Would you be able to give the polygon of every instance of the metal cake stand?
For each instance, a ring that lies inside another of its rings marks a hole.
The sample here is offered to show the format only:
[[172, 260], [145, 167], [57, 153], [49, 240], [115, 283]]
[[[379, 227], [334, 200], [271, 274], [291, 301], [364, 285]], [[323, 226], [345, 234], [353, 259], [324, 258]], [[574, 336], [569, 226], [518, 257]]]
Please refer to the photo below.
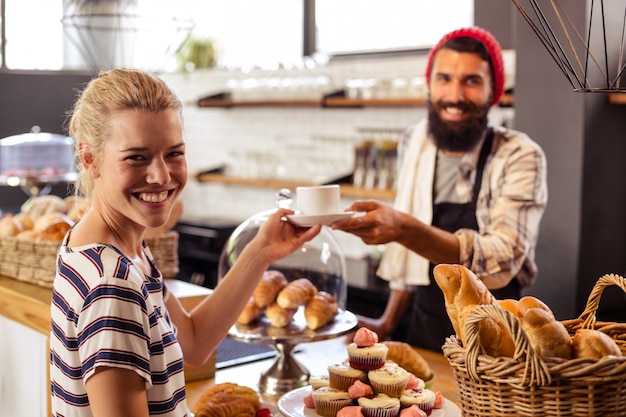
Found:
[[234, 324], [229, 331], [228, 337], [241, 342], [269, 345], [278, 352], [274, 362], [261, 376], [259, 382], [259, 390], [261, 394], [273, 397], [278, 397], [294, 389], [308, 385], [309, 371], [293, 356], [292, 352], [297, 344], [325, 340], [339, 337], [349, 333], [357, 327], [358, 321], [354, 314], [341, 308], [335, 318], [327, 325], [314, 331], [307, 327], [304, 315], [304, 307], [301, 306], [294, 315], [293, 320], [286, 328], [278, 328], [271, 326], [268, 320], [264, 315], [252, 324], [248, 325]]

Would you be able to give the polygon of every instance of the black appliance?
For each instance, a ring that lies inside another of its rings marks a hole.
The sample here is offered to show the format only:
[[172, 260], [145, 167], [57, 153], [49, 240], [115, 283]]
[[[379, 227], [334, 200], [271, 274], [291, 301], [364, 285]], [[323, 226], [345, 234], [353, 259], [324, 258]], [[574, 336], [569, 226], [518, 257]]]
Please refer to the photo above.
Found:
[[175, 278], [213, 289], [217, 284], [219, 259], [223, 246], [239, 223], [222, 219], [202, 218], [180, 220], [174, 228], [179, 234], [178, 248], [179, 264], [179, 274]]

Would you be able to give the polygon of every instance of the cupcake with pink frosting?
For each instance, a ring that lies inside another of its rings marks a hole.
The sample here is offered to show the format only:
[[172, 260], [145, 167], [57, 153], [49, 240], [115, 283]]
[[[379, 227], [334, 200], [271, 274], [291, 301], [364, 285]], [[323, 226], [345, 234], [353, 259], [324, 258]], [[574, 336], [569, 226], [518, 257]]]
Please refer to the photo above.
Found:
[[378, 335], [374, 332], [364, 327], [362, 327], [357, 330], [352, 343], [347, 346], [348, 359], [351, 367], [362, 370], [367, 371], [381, 368], [385, 363], [388, 347], [384, 344], [378, 342]]

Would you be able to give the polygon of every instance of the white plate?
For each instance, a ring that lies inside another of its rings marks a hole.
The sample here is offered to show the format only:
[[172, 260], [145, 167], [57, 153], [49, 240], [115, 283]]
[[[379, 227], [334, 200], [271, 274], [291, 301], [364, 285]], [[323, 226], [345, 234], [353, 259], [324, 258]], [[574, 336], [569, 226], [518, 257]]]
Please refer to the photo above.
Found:
[[321, 215], [304, 215], [300, 214], [288, 215], [286, 216], [288, 220], [292, 223], [297, 226], [304, 227], [310, 227], [319, 224], [329, 226], [333, 223], [341, 220], [353, 217], [357, 213], [353, 212], [341, 212], [341, 213]]
[[[286, 417], [321, 417], [314, 411], [316, 410], [304, 406], [304, 397], [310, 392], [311, 388], [310, 386], [305, 386], [291, 391], [280, 397], [277, 403], [279, 411]], [[446, 398], [444, 408], [440, 409], [434, 409], [430, 415], [430, 417], [461, 417], [461, 411], [459, 407], [451, 401]]]

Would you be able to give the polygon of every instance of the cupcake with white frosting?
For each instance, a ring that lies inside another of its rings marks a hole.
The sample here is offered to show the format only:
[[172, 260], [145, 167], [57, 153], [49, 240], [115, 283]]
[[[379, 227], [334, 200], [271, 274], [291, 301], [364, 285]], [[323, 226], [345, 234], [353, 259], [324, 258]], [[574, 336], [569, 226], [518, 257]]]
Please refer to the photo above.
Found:
[[322, 387], [312, 391], [312, 397], [316, 413], [323, 417], [336, 417], [337, 412], [344, 407], [352, 404], [352, 400], [347, 391], [344, 391], [329, 387]]
[[395, 417], [398, 415], [400, 408], [400, 402], [398, 398], [390, 397], [384, 394], [379, 394], [373, 397], [362, 397], [358, 399], [358, 405], [362, 407], [361, 411], [365, 417]]
[[368, 378], [371, 386], [376, 394], [385, 394], [391, 397], [399, 398], [405, 390], [409, 379], [409, 372], [392, 361], [386, 361], [385, 365], [381, 368], [374, 370], [368, 372]]

